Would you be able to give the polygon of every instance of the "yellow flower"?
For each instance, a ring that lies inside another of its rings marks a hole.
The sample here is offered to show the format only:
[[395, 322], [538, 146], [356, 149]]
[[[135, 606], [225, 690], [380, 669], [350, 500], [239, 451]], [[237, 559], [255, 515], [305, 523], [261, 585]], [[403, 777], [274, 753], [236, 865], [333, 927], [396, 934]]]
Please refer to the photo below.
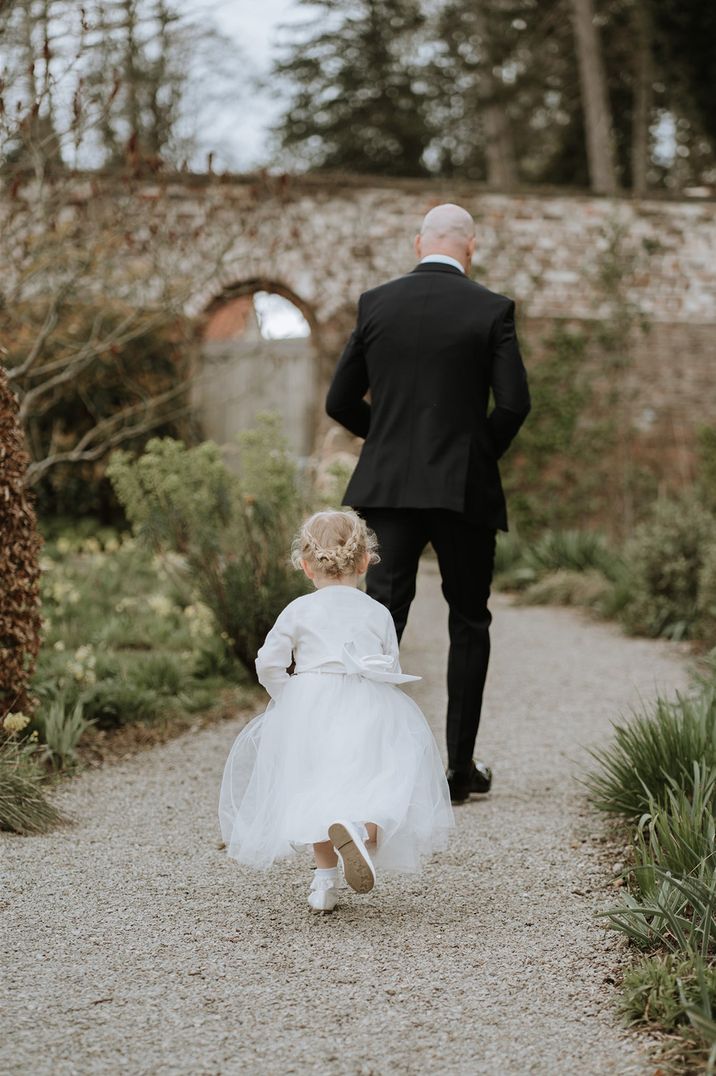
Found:
[[167, 617], [173, 612], [173, 605], [169, 598], [161, 593], [149, 595], [146, 600], [150, 609], [160, 617]]
[[3, 726], [6, 731], [12, 733], [21, 731], [29, 724], [30, 718], [26, 715], [20, 712], [8, 712], [3, 721]]

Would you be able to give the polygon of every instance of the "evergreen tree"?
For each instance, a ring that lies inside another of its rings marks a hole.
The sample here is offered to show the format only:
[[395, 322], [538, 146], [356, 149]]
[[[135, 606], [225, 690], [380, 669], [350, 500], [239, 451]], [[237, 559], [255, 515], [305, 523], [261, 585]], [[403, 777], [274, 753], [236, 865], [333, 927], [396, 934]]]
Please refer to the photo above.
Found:
[[448, 0], [441, 10], [435, 28], [436, 51], [431, 73], [437, 135], [432, 153], [444, 173], [485, 180], [499, 189], [509, 188], [513, 181], [582, 185], [588, 182], [578, 72], [568, 9], [563, 0]]
[[421, 175], [426, 172], [424, 154], [431, 137], [423, 65], [416, 59], [426, 21], [416, 0], [301, 0], [305, 5], [323, 9], [317, 19], [303, 25], [287, 56], [277, 63], [273, 75], [290, 82], [293, 97], [277, 132], [281, 145], [296, 159], [312, 167], [399, 176]]
[[645, 0], [652, 24], [661, 80], [668, 82], [678, 103], [677, 110], [689, 114], [710, 142], [712, 150], [716, 150], [716, 5], [702, 0]]

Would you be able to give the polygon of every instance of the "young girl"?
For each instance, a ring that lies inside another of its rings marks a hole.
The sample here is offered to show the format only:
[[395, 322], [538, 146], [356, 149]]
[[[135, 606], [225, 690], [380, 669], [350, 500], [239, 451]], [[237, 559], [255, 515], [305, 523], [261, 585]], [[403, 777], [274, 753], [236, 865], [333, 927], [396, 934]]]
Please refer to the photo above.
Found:
[[322, 511], [307, 519], [294, 542], [293, 561], [313, 583], [316, 591], [292, 601], [279, 616], [256, 657], [257, 676], [272, 698], [266, 712], [252, 720], [236, 739], [225, 766], [219, 810], [222, 835], [230, 856], [260, 869], [306, 845], [312, 846], [316, 868], [307, 903], [316, 911], [331, 912], [338, 902], [338, 857], [348, 885], [358, 893], [368, 892], [375, 883], [376, 867], [405, 872], [417, 871], [422, 857], [443, 846], [454, 823], [447, 784], [434, 738], [418, 706], [397, 685], [420, 678], [400, 673], [396, 632], [390, 612], [358, 588], [359, 579], [377, 558], [375, 536], [353, 511]]

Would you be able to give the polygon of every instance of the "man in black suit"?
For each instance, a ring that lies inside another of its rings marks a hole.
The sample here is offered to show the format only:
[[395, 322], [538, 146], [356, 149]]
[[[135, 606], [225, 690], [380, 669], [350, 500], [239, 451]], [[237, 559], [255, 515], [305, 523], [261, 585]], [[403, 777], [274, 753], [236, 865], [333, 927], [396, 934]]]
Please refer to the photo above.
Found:
[[[390, 609], [400, 639], [414, 594], [419, 557], [429, 542], [436, 552], [449, 611], [448, 707], [447, 718], [448, 779], [454, 803], [465, 801], [472, 792], [488, 792], [492, 781], [489, 767], [472, 761], [490, 652], [488, 600], [494, 564], [496, 529], [507, 530], [507, 516], [498, 463], [530, 410], [530, 397], [514, 325], [514, 302], [468, 279], [475, 244], [475, 225], [468, 211], [448, 203], [428, 212], [414, 246], [420, 264], [408, 274], [363, 293], [359, 299], [357, 324], [338, 363], [325, 405], [329, 416], [366, 441], [342, 502], [358, 509], [379, 538], [381, 561], [367, 572], [367, 592]], [[488, 414], [490, 390], [495, 404]]]

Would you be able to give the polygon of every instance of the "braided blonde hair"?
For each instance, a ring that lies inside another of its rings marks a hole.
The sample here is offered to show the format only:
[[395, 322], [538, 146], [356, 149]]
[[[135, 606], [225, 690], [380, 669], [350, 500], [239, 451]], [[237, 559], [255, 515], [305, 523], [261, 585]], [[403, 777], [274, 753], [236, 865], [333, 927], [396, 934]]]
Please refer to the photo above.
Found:
[[377, 538], [358, 514], [350, 510], [320, 510], [303, 523], [293, 542], [291, 559], [294, 566], [299, 568], [303, 559], [314, 572], [334, 578], [357, 573], [359, 564], [367, 553], [371, 563], [377, 563], [379, 559], [377, 551]]

